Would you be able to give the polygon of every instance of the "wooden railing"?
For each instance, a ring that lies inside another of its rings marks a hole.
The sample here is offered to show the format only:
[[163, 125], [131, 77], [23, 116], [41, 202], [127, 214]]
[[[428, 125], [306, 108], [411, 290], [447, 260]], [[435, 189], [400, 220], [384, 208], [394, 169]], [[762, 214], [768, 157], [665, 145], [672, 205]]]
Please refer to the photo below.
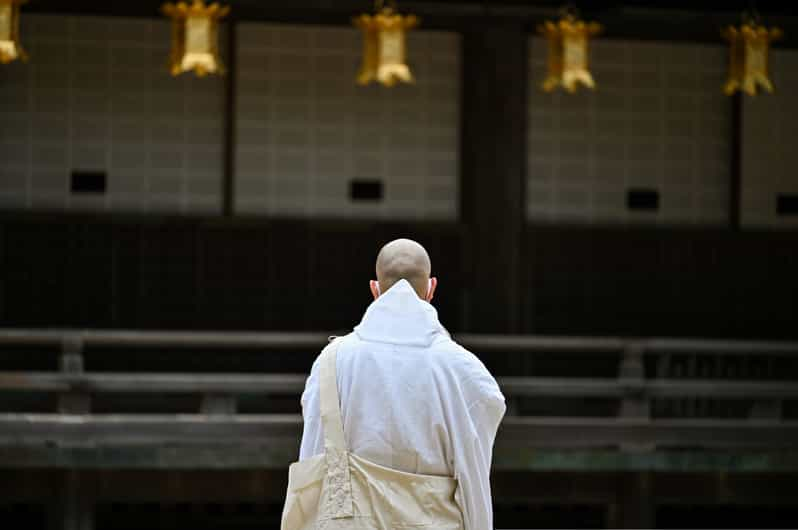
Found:
[[[84, 348], [124, 347], [165, 349], [252, 348], [274, 351], [286, 348], [318, 351], [328, 340], [322, 333], [194, 333], [168, 332], [4, 330], [0, 332], [0, 397], [22, 392], [57, 396], [55, 408], [48, 412], [7, 411], [0, 414], [0, 466], [201, 466], [220, 467], [253, 466], [282, 467], [295, 458], [302, 426], [299, 414], [240, 414], [238, 403], [246, 395], [300, 396], [307, 374], [287, 373], [122, 373], [92, 372], [84, 369]], [[750, 380], [689, 379], [646, 376], [647, 357], [690, 356], [798, 358], [798, 344], [790, 343], [689, 340], [460, 335], [457, 341], [486, 359], [498, 352], [515, 352], [524, 356], [579, 355], [616, 356], [619, 362], [615, 378], [513, 376], [497, 378], [508, 401], [508, 414], [500, 429], [495, 455], [496, 466], [514, 469], [587, 465], [585, 458], [609, 468], [637, 465], [652, 468], [683, 465], [685, 451], [712, 453], [708, 466], [724, 468], [731, 462], [747, 466], [742, 455], [761, 464], [763, 453], [777, 459], [779, 465], [798, 468], [798, 421], [785, 417], [783, 404], [798, 399], [798, 380]], [[197, 396], [198, 408], [191, 413], [92, 414], [92, 404], [111, 394], [157, 395], [186, 394]], [[742, 418], [664, 417], [652, 413], [652, 403], [666, 399], [733, 400], [748, 403]], [[617, 403], [613, 414], [597, 417], [526, 415], [522, 403], [529, 399], [609, 400]], [[2, 371], [3, 352], [31, 345], [53, 348], [60, 360], [58, 372]], [[640, 454], [648, 455], [641, 465]]]

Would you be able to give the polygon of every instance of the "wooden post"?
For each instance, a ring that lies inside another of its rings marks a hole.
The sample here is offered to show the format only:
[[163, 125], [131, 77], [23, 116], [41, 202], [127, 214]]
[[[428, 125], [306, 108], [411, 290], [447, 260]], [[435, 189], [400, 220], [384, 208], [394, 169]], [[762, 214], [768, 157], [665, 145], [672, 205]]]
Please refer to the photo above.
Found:
[[[79, 335], [66, 336], [62, 343], [62, 353], [60, 359], [60, 372], [70, 375], [81, 375], [84, 371], [83, 346], [83, 340]], [[90, 412], [90, 397], [88, 393], [74, 388], [58, 397], [58, 409], [61, 414], [86, 414]]]
[[224, 165], [222, 189], [222, 216], [230, 217], [235, 214], [235, 166], [236, 103], [237, 61], [237, 22], [232, 14], [227, 23], [227, 71], [224, 82]]
[[84, 474], [75, 470], [68, 470], [62, 475], [59, 486], [59, 492], [56, 498], [51, 501], [48, 522], [48, 530], [94, 530], [94, 523], [95, 493], [90, 486], [90, 482]]
[[655, 507], [652, 492], [652, 477], [650, 472], [622, 474], [619, 486], [617, 507], [611, 515], [618, 519], [608, 521], [613, 527], [624, 528], [654, 528], [655, 520]]
[[488, 22], [465, 30], [463, 37], [461, 170], [461, 217], [467, 231], [463, 241], [469, 281], [464, 293], [463, 327], [474, 332], [501, 333], [516, 333], [522, 331], [521, 306], [522, 297], [535, 294], [523, 292], [522, 267], [521, 261], [525, 219], [527, 59], [528, 37], [521, 22]]
[[[644, 350], [640, 344], [630, 343], [624, 350], [619, 372], [619, 381], [624, 390], [624, 396], [621, 402], [619, 416], [624, 419], [645, 420], [650, 420], [651, 414], [650, 400], [645, 391], [645, 369], [643, 361]], [[655, 448], [632, 443], [623, 443], [621, 449], [631, 451], [652, 450]]]
[[619, 381], [625, 392], [621, 405], [620, 415], [625, 418], [650, 419], [650, 401], [645, 393], [645, 370], [643, 360], [643, 347], [633, 343], [625, 348], [619, 371]]
[[729, 203], [729, 226], [733, 231], [738, 231], [741, 226], [741, 216], [742, 174], [742, 169], [743, 103], [742, 95], [737, 93], [729, 99], [731, 99], [731, 105], [732, 109], [731, 116], [730, 184]]

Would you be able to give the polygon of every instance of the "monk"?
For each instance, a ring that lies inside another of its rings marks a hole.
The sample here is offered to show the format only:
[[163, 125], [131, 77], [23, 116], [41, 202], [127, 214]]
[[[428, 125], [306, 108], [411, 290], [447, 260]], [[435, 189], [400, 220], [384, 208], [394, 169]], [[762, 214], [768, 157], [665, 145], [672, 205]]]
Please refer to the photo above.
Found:
[[438, 280], [431, 277], [431, 261], [425, 249], [417, 242], [401, 238], [384, 245], [376, 259], [376, 279], [369, 283], [374, 300], [353, 332], [330, 343], [315, 362], [301, 399], [304, 422], [299, 461], [291, 466], [282, 530], [319, 528], [354, 529], [383, 529], [411, 527], [453, 530], [488, 530], [493, 528], [489, 477], [494, 439], [506, 408], [499, 386], [480, 360], [450, 338], [431, 304]]

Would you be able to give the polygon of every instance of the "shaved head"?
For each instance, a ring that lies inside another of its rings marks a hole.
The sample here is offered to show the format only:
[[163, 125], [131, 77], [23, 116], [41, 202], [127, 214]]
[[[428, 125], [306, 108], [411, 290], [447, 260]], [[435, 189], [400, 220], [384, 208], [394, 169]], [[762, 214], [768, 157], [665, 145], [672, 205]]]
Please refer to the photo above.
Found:
[[376, 273], [380, 286], [381, 291], [385, 292], [401, 279], [407, 280], [412, 286], [420, 298], [426, 298], [431, 270], [431, 263], [427, 252], [422, 245], [412, 240], [406, 239], [397, 239], [385, 245], [378, 254], [376, 265]]

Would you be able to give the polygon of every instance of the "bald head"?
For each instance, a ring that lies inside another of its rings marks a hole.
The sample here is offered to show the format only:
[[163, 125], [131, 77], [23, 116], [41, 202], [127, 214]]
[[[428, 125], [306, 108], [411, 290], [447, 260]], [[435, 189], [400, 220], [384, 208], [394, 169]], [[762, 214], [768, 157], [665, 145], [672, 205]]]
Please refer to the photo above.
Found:
[[408, 239], [397, 239], [385, 245], [378, 254], [376, 265], [376, 273], [380, 286], [381, 291], [385, 292], [401, 279], [407, 280], [422, 300], [426, 297], [431, 270], [431, 264], [429, 256], [423, 246], [416, 242]]

